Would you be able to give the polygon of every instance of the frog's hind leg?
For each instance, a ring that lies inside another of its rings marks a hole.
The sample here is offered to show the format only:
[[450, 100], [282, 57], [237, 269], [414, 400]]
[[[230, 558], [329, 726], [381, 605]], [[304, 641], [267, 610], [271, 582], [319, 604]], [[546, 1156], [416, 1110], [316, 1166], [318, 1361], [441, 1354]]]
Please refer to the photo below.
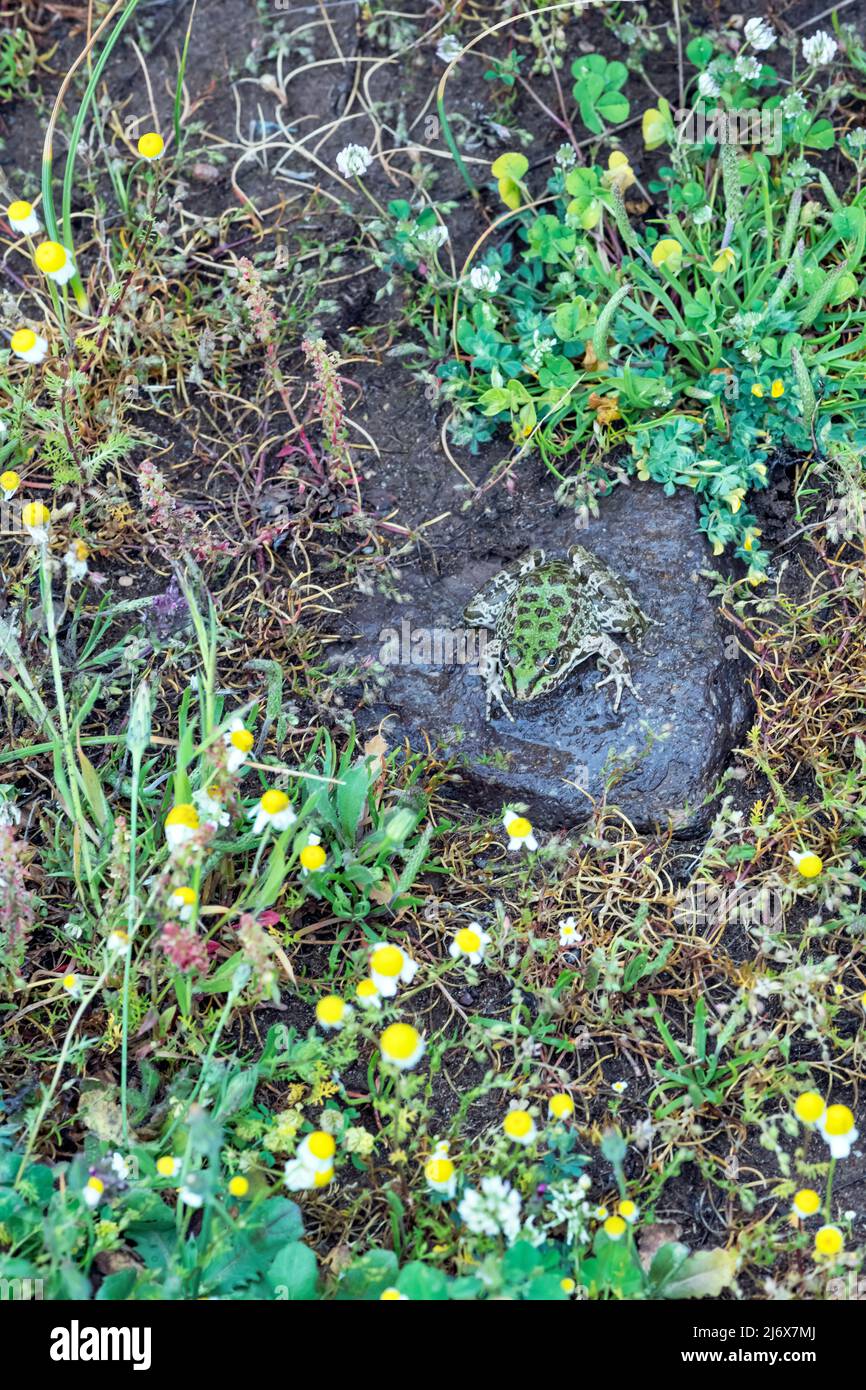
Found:
[[495, 629], [498, 620], [519, 585], [519, 578], [544, 563], [544, 550], [537, 549], [532, 551], [520, 561], [492, 575], [471, 599], [464, 610], [464, 620], [468, 625]]
[[603, 627], [606, 632], [624, 633], [628, 640], [639, 644], [653, 620], [643, 613], [629, 587], [615, 575], [595, 556], [581, 546], [575, 545], [568, 550], [568, 556], [577, 577], [586, 584], [594, 606], [603, 617]]
[[614, 711], [618, 711], [624, 686], [628, 687], [637, 700], [641, 698], [632, 680], [628, 661], [623, 652], [613, 640], [605, 634], [601, 634], [597, 642], [598, 669], [607, 669], [608, 674], [596, 683], [597, 689], [611, 682], [615, 685]]

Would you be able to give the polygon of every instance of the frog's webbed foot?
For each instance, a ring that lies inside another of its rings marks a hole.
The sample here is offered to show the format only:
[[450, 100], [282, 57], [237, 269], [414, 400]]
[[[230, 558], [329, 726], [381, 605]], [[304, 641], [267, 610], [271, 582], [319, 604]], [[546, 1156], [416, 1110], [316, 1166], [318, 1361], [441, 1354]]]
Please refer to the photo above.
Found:
[[622, 696], [624, 686], [628, 687], [637, 700], [641, 698], [632, 680], [628, 662], [623, 652], [610, 638], [604, 636], [601, 640], [598, 651], [598, 669], [607, 669], [608, 674], [598, 681], [595, 688], [599, 688], [611, 682], [615, 684], [614, 712], [618, 711]]
[[500, 668], [501, 643], [495, 639], [486, 643], [479, 662], [479, 674], [485, 685], [486, 697], [485, 719], [489, 723], [494, 699], [502, 711], [510, 721], [514, 723], [514, 716], [505, 704], [503, 697], [505, 690]]

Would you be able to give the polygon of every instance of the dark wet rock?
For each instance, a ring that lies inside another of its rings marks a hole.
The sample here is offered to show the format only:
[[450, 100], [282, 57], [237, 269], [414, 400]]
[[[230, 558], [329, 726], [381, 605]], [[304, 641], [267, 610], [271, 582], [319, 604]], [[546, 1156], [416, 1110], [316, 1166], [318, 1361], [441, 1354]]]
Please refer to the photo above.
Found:
[[[744, 689], [744, 664], [698, 570], [709, 567], [709, 552], [698, 530], [691, 496], [668, 497], [653, 484], [618, 487], [601, 505], [601, 515], [577, 532], [573, 513], [526, 499], [522, 524], [519, 499], [510, 499], [474, 519], [469, 512], [450, 553], [439, 555], [440, 573], [407, 568], [398, 577], [403, 604], [379, 595], [360, 597], [351, 614], [356, 638], [346, 659], [364, 664], [387, 657], [389, 677], [380, 702], [357, 713], [360, 727], [371, 727], [390, 714], [385, 730], [391, 747], [405, 737], [416, 750], [431, 744], [459, 762], [461, 779], [454, 794], [481, 811], [498, 812], [505, 802], [525, 802], [534, 823], [549, 827], [578, 824], [604, 787], [605, 766], [615, 759], [624, 768], [610, 797], [640, 829], [672, 819], [681, 830], [701, 821], [700, 803], [712, 790], [730, 750], [743, 732], [749, 711]], [[562, 558], [575, 540], [591, 550], [628, 583], [644, 612], [655, 620], [640, 649], [620, 638], [642, 701], [625, 690], [618, 713], [613, 711], [609, 686], [594, 689], [600, 674], [593, 659], [579, 666], [558, 691], [525, 705], [509, 704], [517, 719], [513, 724], [497, 712], [487, 724], [483, 684], [472, 665], [447, 660], [450, 632], [458, 653], [472, 657], [478, 633], [463, 630], [462, 611], [468, 599], [490, 575], [534, 545]]]

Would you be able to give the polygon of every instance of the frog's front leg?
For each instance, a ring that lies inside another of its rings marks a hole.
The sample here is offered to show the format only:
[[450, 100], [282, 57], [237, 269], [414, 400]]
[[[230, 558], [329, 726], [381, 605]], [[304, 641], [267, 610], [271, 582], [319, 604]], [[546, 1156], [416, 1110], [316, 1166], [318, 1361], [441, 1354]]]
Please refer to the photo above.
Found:
[[617, 644], [606, 634], [600, 634], [596, 641], [595, 649], [597, 653], [599, 669], [607, 668], [608, 674], [595, 684], [597, 689], [611, 682], [615, 684], [615, 697], [613, 705], [614, 712], [618, 711], [624, 685], [628, 687], [638, 701], [641, 698], [632, 681], [629, 664], [624, 654]]
[[492, 639], [484, 644], [479, 663], [479, 674], [485, 685], [486, 699], [485, 719], [490, 723], [493, 700], [497, 701], [502, 711], [510, 721], [514, 723], [514, 717], [503, 700], [505, 689], [501, 671], [501, 642], [497, 639]]

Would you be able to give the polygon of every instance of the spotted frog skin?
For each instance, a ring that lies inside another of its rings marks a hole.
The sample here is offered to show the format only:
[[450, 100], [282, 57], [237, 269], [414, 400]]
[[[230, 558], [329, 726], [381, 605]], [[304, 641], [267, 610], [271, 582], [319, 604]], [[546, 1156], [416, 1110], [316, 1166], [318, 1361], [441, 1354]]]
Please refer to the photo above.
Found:
[[639, 643], [652, 620], [642, 612], [629, 589], [593, 554], [577, 544], [568, 551], [568, 560], [546, 560], [543, 550], [533, 550], [517, 566], [497, 572], [470, 601], [463, 616], [468, 626], [491, 629], [495, 635], [486, 645], [481, 670], [486, 688], [486, 716], [489, 721], [494, 700], [512, 722], [514, 717], [504, 702], [505, 694], [522, 704], [558, 689], [577, 665], [594, 655], [607, 674], [597, 685], [615, 683], [614, 710], [618, 710], [624, 685], [639, 699], [625, 656], [610, 635], [623, 632], [629, 641]]

